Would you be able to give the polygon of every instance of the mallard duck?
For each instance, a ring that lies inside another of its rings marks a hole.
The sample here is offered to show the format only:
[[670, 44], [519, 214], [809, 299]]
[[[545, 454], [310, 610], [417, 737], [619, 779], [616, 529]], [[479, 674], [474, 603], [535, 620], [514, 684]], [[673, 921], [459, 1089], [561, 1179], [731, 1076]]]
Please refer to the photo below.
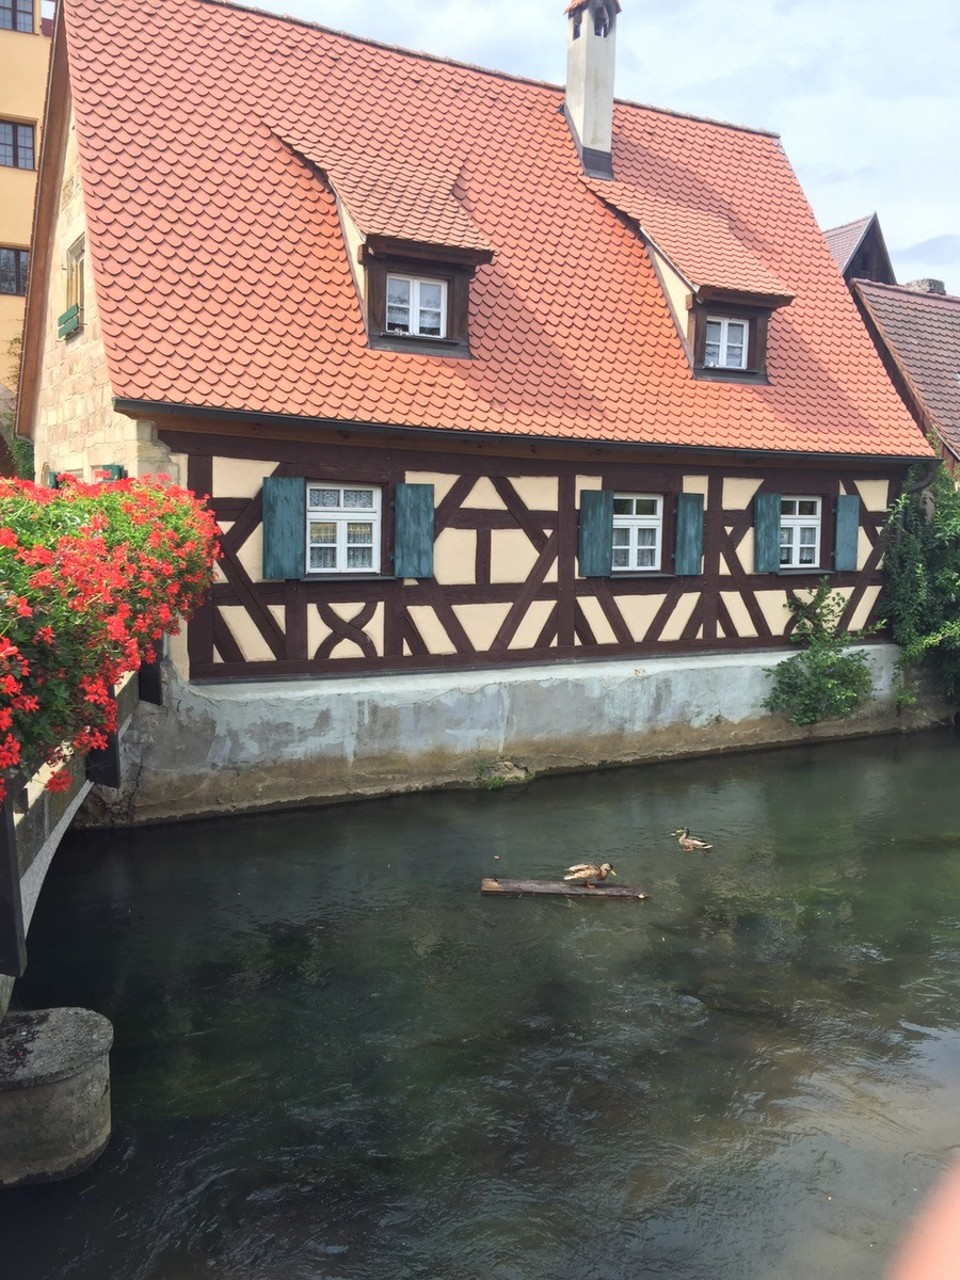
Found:
[[682, 828], [669, 833], [678, 837], [680, 846], [686, 851], [705, 851], [710, 850], [714, 847], [709, 843], [696, 837], [692, 837], [688, 828]]
[[594, 864], [576, 864], [567, 868], [567, 874], [563, 877], [565, 881], [583, 884], [586, 888], [595, 887], [593, 882], [603, 882], [609, 874], [615, 876], [617, 874], [611, 864], [606, 862], [600, 865]]

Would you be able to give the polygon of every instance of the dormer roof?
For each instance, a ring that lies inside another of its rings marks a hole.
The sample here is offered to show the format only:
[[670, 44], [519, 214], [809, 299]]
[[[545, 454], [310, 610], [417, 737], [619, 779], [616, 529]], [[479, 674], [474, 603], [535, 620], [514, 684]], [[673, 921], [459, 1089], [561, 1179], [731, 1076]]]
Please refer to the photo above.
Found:
[[[406, 51], [215, 0], [61, 0], [50, 98], [62, 116], [73, 103], [87, 222], [87, 244], [113, 396], [123, 411], [157, 418], [165, 412], [236, 414], [541, 440], [884, 457], [923, 455], [926, 446], [884, 372], [776, 136], [617, 100], [614, 109], [614, 183], [589, 185], [561, 110], [564, 89]], [[469, 288], [469, 358], [372, 348], [336, 200], [340, 199], [367, 235], [427, 241], [483, 256]], [[700, 382], [644, 236], [649, 235], [692, 283], [793, 299], [769, 319], [766, 383]], [[39, 226], [25, 348], [25, 373], [39, 353], [45, 294], [59, 285], [59, 265], [46, 257], [51, 227]], [[59, 179], [53, 147], [40, 173], [40, 217], [56, 218]], [[29, 431], [32, 410], [27, 389], [20, 420]]]

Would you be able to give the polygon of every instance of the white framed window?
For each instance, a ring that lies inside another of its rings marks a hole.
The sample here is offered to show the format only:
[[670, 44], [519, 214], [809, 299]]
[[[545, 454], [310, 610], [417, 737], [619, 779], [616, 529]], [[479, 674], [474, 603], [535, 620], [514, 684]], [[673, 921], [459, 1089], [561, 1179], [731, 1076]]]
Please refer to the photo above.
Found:
[[782, 497], [781, 501], [780, 530], [780, 565], [785, 568], [814, 568], [820, 565], [821, 510], [821, 499], [813, 497]]
[[615, 493], [613, 498], [612, 569], [616, 571], [659, 570], [661, 566], [663, 511], [663, 495], [651, 495]]
[[445, 338], [447, 330], [447, 282], [443, 280], [388, 273], [386, 279], [386, 332], [431, 338]]
[[749, 322], [746, 320], [715, 316], [707, 316], [705, 325], [704, 368], [745, 369], [747, 366], [749, 335]]
[[380, 487], [336, 482], [306, 482], [307, 573], [379, 573], [381, 566], [381, 527], [382, 493]]

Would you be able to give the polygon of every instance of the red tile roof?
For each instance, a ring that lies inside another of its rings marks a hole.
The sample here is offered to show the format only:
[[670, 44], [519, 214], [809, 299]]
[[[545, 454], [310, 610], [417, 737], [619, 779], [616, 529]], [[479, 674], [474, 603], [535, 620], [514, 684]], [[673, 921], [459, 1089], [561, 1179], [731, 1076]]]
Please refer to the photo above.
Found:
[[[351, 38], [306, 24], [206, 0], [63, 0], [92, 265], [114, 395], [120, 399], [360, 422], [550, 438], [889, 456], [922, 455], [925, 445], [885, 374], [776, 137], [618, 101], [614, 116], [614, 184], [587, 182], [561, 112], [562, 89]], [[437, 238], [443, 244], [495, 249], [470, 286], [470, 359], [370, 349], [336, 206], [335, 189], [363, 229]], [[645, 229], [693, 282], [796, 295], [770, 319], [767, 385], [696, 381], [643, 241], [611, 203]]]
[[852, 286], [864, 303], [868, 316], [928, 418], [929, 425], [937, 431], [956, 457], [960, 457], [960, 297], [859, 280]]

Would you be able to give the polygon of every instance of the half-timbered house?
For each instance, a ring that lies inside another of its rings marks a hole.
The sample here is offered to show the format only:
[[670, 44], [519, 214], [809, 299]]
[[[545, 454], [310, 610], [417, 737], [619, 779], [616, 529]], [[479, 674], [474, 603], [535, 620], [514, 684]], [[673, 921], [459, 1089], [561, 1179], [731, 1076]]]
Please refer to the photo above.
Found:
[[790, 594], [827, 575], [848, 600], [844, 622], [856, 630], [873, 620], [881, 580], [879, 534], [887, 505], [925, 445], [885, 374], [776, 135], [614, 99], [617, 0], [573, 0], [566, 13], [566, 88], [425, 56], [214, 0], [63, 0], [58, 9], [19, 420], [44, 474], [165, 471], [210, 497], [224, 532], [224, 560], [208, 606], [190, 625], [180, 678], [192, 682], [443, 672], [600, 662], [784, 647]]

